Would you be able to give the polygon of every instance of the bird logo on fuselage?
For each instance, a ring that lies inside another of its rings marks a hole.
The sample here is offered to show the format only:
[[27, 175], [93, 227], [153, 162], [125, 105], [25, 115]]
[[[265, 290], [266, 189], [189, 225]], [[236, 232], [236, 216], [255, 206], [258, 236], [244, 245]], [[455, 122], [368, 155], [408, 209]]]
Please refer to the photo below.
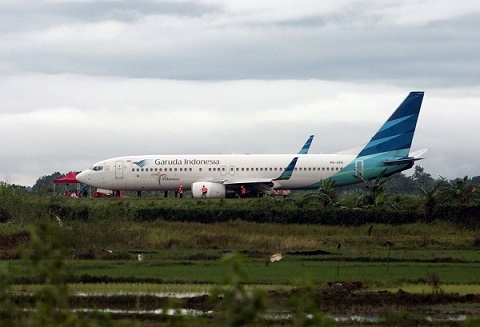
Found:
[[135, 164], [141, 168], [142, 168], [147, 164], [147, 160], [145, 159], [137, 162], [133, 162], [133, 164]]

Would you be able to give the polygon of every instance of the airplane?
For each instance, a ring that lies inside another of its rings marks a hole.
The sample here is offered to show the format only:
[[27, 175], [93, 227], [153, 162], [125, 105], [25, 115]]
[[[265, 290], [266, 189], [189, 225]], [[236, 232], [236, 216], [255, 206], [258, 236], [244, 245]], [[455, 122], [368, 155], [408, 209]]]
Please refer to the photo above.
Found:
[[[238, 194], [241, 186], [260, 192], [283, 190], [315, 190], [321, 187], [322, 181], [333, 180], [336, 186], [350, 185], [360, 182], [359, 176], [372, 180], [381, 174], [385, 177], [411, 168], [427, 149], [409, 154], [418, 118], [424, 95], [424, 91], [413, 91], [408, 95], [396, 110], [364, 147], [332, 154], [305, 154], [301, 151], [296, 154], [272, 154], [190, 155], [149, 155], [117, 157], [100, 161], [76, 176], [79, 182], [98, 188], [128, 191], [144, 191], [177, 190], [181, 184], [184, 190], [191, 190], [193, 198], [223, 198]], [[202, 192], [206, 187], [207, 193]]]

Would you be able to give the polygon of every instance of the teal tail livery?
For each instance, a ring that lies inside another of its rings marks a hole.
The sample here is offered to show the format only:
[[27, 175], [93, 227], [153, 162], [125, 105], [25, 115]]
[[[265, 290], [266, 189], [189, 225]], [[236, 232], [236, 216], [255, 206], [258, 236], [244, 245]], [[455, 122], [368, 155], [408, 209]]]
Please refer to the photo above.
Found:
[[424, 92], [411, 92], [398, 108], [372, 138], [368, 144], [362, 149], [353, 162], [349, 163], [343, 170], [331, 177], [336, 183], [336, 185], [346, 185], [351, 184], [351, 179], [353, 175], [362, 175], [368, 179], [376, 178], [385, 169], [384, 176], [389, 176], [395, 173], [411, 168], [416, 160], [423, 159], [417, 156], [423, 154], [427, 150], [417, 152], [415, 156], [409, 156], [410, 149], [412, 142], [423, 99]]
[[423, 92], [411, 92], [379, 130], [364, 147], [354, 148], [333, 154], [308, 154], [313, 137], [313, 134], [297, 154], [276, 154], [190, 155], [139, 155], [119, 157], [103, 160], [77, 175], [77, 181], [97, 188], [119, 191], [144, 191], [175, 190], [181, 187], [185, 190], [191, 190], [193, 198], [220, 198], [240, 196], [246, 189], [248, 194], [271, 193], [282, 190], [307, 190], [318, 189], [325, 180], [333, 180], [337, 186], [359, 183], [358, 175], [368, 179], [391, 175], [413, 167], [414, 164], [426, 150], [410, 151], [424, 94]]

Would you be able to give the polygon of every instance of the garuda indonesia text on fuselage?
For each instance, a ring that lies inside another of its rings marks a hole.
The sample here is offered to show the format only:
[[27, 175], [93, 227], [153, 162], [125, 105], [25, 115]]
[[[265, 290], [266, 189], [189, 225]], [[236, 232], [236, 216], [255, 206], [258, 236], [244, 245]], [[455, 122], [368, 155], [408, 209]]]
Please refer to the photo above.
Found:
[[181, 185], [186, 190], [191, 189], [193, 197], [202, 197], [202, 189], [208, 189], [206, 198], [221, 198], [233, 193], [238, 193], [241, 186], [250, 190], [263, 191], [306, 189], [316, 189], [320, 187], [321, 181], [334, 180], [337, 186], [352, 184], [360, 182], [355, 176], [361, 175], [369, 179], [374, 178], [383, 173], [386, 176], [411, 168], [414, 163], [425, 150], [410, 154], [410, 150], [424, 94], [423, 92], [411, 92], [365, 147], [355, 153], [340, 152], [336, 154], [306, 154], [301, 152], [297, 154], [259, 155], [152, 155], [118, 157], [101, 161], [77, 175], [77, 181], [102, 189], [134, 191], [177, 190]]

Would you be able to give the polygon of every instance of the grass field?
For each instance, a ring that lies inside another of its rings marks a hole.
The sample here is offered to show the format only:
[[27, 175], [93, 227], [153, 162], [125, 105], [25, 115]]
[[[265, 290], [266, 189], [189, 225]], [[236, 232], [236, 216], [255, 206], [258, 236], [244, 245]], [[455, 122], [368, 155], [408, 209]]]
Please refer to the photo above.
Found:
[[[5, 258], [18, 258], [22, 252], [25, 260], [0, 260], [0, 270], [11, 272], [0, 285], [17, 297], [15, 301], [30, 293], [41, 294], [45, 289], [45, 282], [34, 282], [40, 273], [49, 275], [48, 267], [61, 266], [60, 271], [53, 274], [53, 280], [61, 275], [67, 283], [68, 294], [86, 294], [85, 304], [91, 296], [119, 294], [162, 294], [168, 297], [184, 294], [206, 294], [225, 284], [238, 291], [246, 289], [247, 293], [258, 290], [267, 294], [269, 306], [275, 303], [277, 297], [283, 301], [294, 295], [307, 303], [325, 293], [325, 287], [331, 283], [347, 283], [358, 282], [362, 285], [353, 294], [396, 294], [400, 291], [420, 295], [419, 301], [427, 301], [422, 295], [446, 296], [453, 294], [480, 294], [480, 231], [445, 222], [421, 223], [398, 225], [326, 226], [316, 225], [254, 223], [238, 220], [219, 223], [169, 222], [163, 221], [141, 222], [113, 217], [84, 221], [51, 219], [49, 233], [40, 237], [36, 245], [28, 242], [27, 231], [36, 230], [40, 222], [16, 220], [0, 225], [1, 255]], [[450, 301], [441, 314], [455, 307], [455, 313], [460, 312], [459, 308], [468, 307], [467, 314], [480, 314], [480, 304]], [[244, 259], [239, 267], [224, 264], [222, 258], [232, 253], [241, 253]], [[107, 201], [90, 202], [96, 206], [133, 206], [139, 199], [131, 202]], [[328, 311], [344, 298], [351, 300], [349, 292], [332, 299], [334, 304], [321, 307]], [[283, 253], [283, 260], [267, 264], [269, 257], [275, 253]], [[61, 240], [67, 256], [59, 258], [57, 239]], [[298, 291], [307, 283], [313, 284], [313, 293]], [[362, 305], [355, 302], [348, 312], [357, 312]], [[248, 203], [239, 201], [232, 204], [239, 205]], [[143, 261], [138, 261], [138, 255], [143, 256]], [[413, 305], [404, 310], [415, 310]]]
[[[431, 263], [404, 261], [391, 263], [387, 266], [387, 262], [329, 261], [312, 258], [291, 258], [287, 255], [282, 261], [265, 265], [266, 260], [257, 259], [247, 260], [243, 266], [248, 276], [247, 283], [254, 284], [277, 284], [288, 285], [299, 279], [309, 279], [317, 283], [325, 283], [331, 281], [360, 281], [367, 287], [377, 287], [381, 285], [388, 288], [392, 285], [426, 283], [428, 279], [429, 274], [434, 273], [438, 276], [442, 284], [480, 284], [480, 263]], [[74, 276], [81, 277], [86, 275], [96, 277], [108, 277], [111, 281], [127, 279], [141, 283], [146, 281], [153, 280], [160, 284], [165, 283], [190, 284], [220, 284], [223, 280], [227, 273], [227, 268], [217, 260], [190, 260], [170, 261], [150, 259], [147, 255], [146, 261], [140, 263], [133, 260], [126, 261], [108, 260], [84, 260], [66, 261], [67, 266]]]

